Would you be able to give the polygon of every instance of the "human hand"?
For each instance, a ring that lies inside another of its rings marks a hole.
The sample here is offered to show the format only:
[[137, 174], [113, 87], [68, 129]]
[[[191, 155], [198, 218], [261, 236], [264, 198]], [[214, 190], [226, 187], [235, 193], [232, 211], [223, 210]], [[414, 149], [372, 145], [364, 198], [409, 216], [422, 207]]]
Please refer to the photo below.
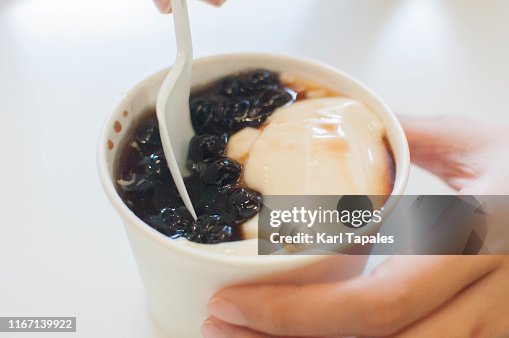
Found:
[[[156, 6], [160, 12], [164, 14], [171, 13], [172, 9], [171, 4], [171, 0], [153, 0]], [[215, 6], [219, 6], [223, 4], [226, 0], [202, 0], [204, 1], [211, 4]]]
[[509, 159], [506, 152], [509, 147], [509, 125], [450, 116], [423, 117], [411, 117], [399, 116], [400, 120], [405, 130], [410, 148], [412, 162], [422, 167], [443, 180], [462, 195], [509, 195]]
[[[209, 302], [208, 309], [211, 316], [202, 327], [203, 337], [236, 337], [255, 338], [279, 336], [304, 337], [360, 336], [429, 337], [440, 335], [446, 337], [501, 337], [509, 335], [509, 323], [506, 319], [509, 312], [509, 256], [394, 256], [383, 263], [370, 275], [339, 282], [301, 286], [284, 285], [240, 286], [227, 288], [218, 292]], [[413, 162], [437, 175], [462, 194], [506, 194], [509, 189], [509, 162], [506, 157], [509, 140], [509, 127], [448, 117], [434, 118], [401, 118], [408, 137]]]

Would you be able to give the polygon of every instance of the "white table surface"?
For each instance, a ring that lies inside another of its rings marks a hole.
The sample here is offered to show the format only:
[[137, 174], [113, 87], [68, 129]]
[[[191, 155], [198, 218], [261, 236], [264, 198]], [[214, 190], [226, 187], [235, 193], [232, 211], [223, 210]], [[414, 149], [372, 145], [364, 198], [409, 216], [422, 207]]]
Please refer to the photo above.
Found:
[[[95, 148], [101, 125], [121, 94], [142, 78], [171, 63], [175, 54], [171, 19], [158, 14], [149, 0], [0, 0], [0, 141], [2, 145], [0, 174], [0, 316], [78, 316], [78, 332], [57, 337], [163, 337], [148, 313], [140, 279], [121, 223], [102, 191], [96, 171]], [[460, 114], [492, 119], [506, 119], [509, 114], [509, 24], [509, 0], [476, 1], [418, 0], [230, 0], [219, 10], [190, 0], [195, 56], [240, 51], [264, 51], [289, 54], [316, 59], [343, 69], [368, 84], [396, 111], [413, 115]], [[407, 193], [448, 193], [448, 188], [426, 173], [413, 168]], [[56, 334], [0, 334], [0, 337], [56, 337]], [[377, 264], [379, 258], [371, 261], [370, 268]]]

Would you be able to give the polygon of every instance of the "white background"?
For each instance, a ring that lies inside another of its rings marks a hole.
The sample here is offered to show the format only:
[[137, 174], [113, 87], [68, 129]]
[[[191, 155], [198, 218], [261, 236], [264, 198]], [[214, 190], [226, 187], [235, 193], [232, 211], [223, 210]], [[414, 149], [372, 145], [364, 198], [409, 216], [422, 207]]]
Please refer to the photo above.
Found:
[[[78, 332], [68, 337], [164, 337], [152, 321], [146, 307], [142, 286], [122, 225], [103, 193], [96, 173], [95, 150], [100, 127], [120, 96], [138, 81], [172, 62], [175, 52], [171, 17], [159, 15], [149, 0], [0, 0], [0, 316], [78, 316]], [[312, 58], [340, 68], [360, 79], [373, 89], [397, 112], [416, 115], [456, 114], [503, 120], [509, 115], [509, 24], [509, 1], [385, 0], [230, 0], [219, 10], [196, 1], [189, 0], [196, 56], [241, 51], [268, 51]], [[408, 193], [448, 193], [448, 189], [431, 176], [413, 168]], [[0, 334], [0, 337], [52, 337], [56, 334]]]

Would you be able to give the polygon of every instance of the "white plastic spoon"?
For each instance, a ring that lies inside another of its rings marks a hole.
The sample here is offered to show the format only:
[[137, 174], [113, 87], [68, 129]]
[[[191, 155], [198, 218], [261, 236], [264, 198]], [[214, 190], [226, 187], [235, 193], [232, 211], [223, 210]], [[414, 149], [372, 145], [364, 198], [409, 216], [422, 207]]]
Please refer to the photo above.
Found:
[[177, 47], [177, 54], [175, 62], [163, 83], [158, 94], [156, 109], [163, 149], [171, 173], [179, 193], [185, 205], [195, 220], [196, 215], [183, 179], [182, 173], [186, 173], [186, 163], [188, 144], [194, 133], [189, 111], [190, 81], [191, 77], [192, 45], [189, 21], [186, 0], [172, 0], [172, 5]]

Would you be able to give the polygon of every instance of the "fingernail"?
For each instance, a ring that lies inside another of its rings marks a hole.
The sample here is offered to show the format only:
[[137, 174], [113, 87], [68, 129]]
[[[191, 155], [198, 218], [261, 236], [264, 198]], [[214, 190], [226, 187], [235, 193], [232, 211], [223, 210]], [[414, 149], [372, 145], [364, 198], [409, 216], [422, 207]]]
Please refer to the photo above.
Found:
[[203, 324], [201, 328], [201, 333], [204, 338], [226, 338], [226, 334], [225, 333], [215, 322], [210, 320], [206, 320]]
[[247, 325], [247, 320], [236, 305], [231, 302], [219, 297], [213, 297], [208, 304], [207, 309], [211, 315], [229, 323], [243, 326]]
[[154, 3], [160, 12], [164, 14], [171, 13], [172, 8], [171, 4], [171, 0], [154, 0]]

